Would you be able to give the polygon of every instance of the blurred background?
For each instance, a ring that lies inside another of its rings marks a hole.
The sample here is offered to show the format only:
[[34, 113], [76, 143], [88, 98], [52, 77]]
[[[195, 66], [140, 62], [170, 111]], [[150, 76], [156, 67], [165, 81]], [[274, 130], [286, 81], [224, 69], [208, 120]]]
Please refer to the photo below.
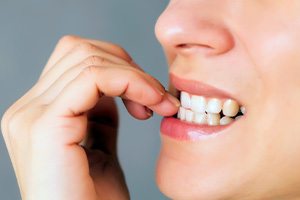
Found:
[[[73, 34], [86, 37], [114, 42], [123, 46], [146, 71], [158, 79], [166, 86], [167, 82], [167, 69], [162, 50], [154, 35], [154, 27], [156, 20], [167, 4], [167, 0], [74, 0], [70, 1], [62, 0], [40, 1], [28, 0], [24, 1], [8, 0], [0, 0], [0, 116], [16, 100], [26, 92], [36, 81], [55, 45], [59, 38], [67, 34]], [[119, 154], [122, 166], [124, 170], [129, 189], [133, 200], [150, 200], [167, 199], [158, 190], [155, 183], [155, 166], [160, 144], [159, 131], [160, 117], [156, 116], [145, 122], [136, 120], [128, 115], [120, 100], [118, 100], [121, 121], [119, 139]], [[20, 199], [20, 195], [12, 168], [3, 139], [1, 134], [0, 141], [0, 199], [7, 200], [15, 200]]]

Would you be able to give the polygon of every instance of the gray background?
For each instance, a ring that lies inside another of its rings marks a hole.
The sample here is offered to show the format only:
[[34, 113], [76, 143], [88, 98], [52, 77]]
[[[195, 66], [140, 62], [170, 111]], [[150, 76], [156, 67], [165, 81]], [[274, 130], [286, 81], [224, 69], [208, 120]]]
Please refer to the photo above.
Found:
[[[36, 1], [30, 0], [23, 1], [7, 0], [0, 0], [0, 110], [1, 117], [8, 106], [27, 91], [35, 82], [54, 47], [58, 39], [65, 34], [72, 34], [111, 41], [122, 45], [145, 70], [159, 79], [165, 86], [167, 82], [167, 71], [164, 57], [160, 46], [154, 37], [154, 25], [157, 18], [166, 5], [168, 0], [69, 0]], [[154, 178], [155, 164], [159, 148], [159, 129], [160, 117], [156, 116], [147, 122], [138, 121], [129, 116], [119, 101], [121, 120], [119, 143], [119, 154], [133, 200], [147, 200], [166, 199], [157, 189]], [[15, 178], [2, 137], [0, 137], [0, 200], [14, 200], [20, 198]]]

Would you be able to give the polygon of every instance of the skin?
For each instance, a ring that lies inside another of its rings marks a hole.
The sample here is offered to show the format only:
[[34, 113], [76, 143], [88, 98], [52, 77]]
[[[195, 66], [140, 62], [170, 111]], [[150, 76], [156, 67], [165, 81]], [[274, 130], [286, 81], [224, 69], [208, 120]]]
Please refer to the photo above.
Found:
[[152, 77], [146, 74], [135, 64], [127, 53], [119, 46], [101, 41], [90, 40], [72, 36], [65, 36], [60, 40], [48, 62], [40, 78], [30, 91], [9, 108], [2, 120], [2, 132], [11, 158], [23, 199], [37, 200], [55, 199], [59, 200], [72, 199], [113, 199], [129, 199], [129, 195], [116, 153], [117, 123], [118, 125], [117, 109], [112, 97], [121, 96], [129, 113], [138, 119], [146, 119], [152, 116], [152, 110], [165, 116], [176, 114], [179, 103], [177, 99], [166, 92], [160, 83]]
[[300, 82], [300, 24], [300, 1], [275, 1], [269, 0], [230, 1], [171, 0], [168, 7], [160, 17], [156, 25], [156, 34], [165, 51], [168, 60], [170, 73], [185, 79], [200, 81], [226, 91], [239, 100], [246, 107], [247, 111], [245, 118], [224, 131], [222, 136], [206, 140], [194, 142], [179, 142], [162, 136], [162, 147], [157, 169], [157, 182], [162, 192], [172, 199], [186, 199], [190, 200], [203, 199], [300, 199], [300, 158], [300, 125], [297, 115], [300, 110], [299, 100], [300, 96], [299, 88]]
[[[165, 51], [169, 66], [170, 73], [182, 78], [200, 81], [226, 91], [239, 100], [248, 109], [245, 117], [224, 131], [222, 135], [211, 139], [192, 142], [180, 142], [162, 135], [162, 145], [157, 168], [157, 183], [161, 191], [169, 198], [179, 200], [252, 199], [300, 199], [300, 158], [300, 126], [297, 115], [299, 111], [300, 59], [300, 2], [296, 0], [253, 0], [249, 1], [215, 0], [210, 1], [198, 0], [171, 0], [169, 5], [159, 18], [155, 29], [157, 37]], [[178, 109], [178, 101], [164, 90], [159, 82], [142, 71], [122, 48], [113, 44], [71, 36], [66, 36], [60, 40], [39, 79], [32, 89], [8, 109], [2, 120], [2, 131], [17, 177], [23, 199], [130, 199], [116, 153], [117, 119], [117, 110], [111, 97], [122, 97], [129, 112], [138, 119], [148, 119], [152, 114], [148, 108], [161, 115], [168, 116], [175, 114]], [[78, 145], [86, 138], [84, 147]]]

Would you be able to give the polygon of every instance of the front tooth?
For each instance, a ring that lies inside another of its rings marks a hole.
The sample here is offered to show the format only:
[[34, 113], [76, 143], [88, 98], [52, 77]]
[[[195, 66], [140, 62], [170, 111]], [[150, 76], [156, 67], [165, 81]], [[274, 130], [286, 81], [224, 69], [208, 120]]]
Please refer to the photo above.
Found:
[[193, 121], [194, 113], [194, 112], [190, 110], [186, 110], [185, 116], [185, 120], [188, 122], [192, 122]]
[[228, 117], [224, 116], [226, 117], [222, 117], [220, 121], [220, 125], [226, 125], [230, 123], [235, 119]]
[[206, 112], [211, 113], [212, 113], [216, 114], [221, 112], [222, 108], [222, 104], [221, 100], [214, 98], [213, 98], [209, 100], [207, 105]]
[[186, 113], [186, 109], [182, 107], [180, 107], [178, 113], [178, 118], [181, 120], [185, 120]]
[[220, 114], [208, 113], [207, 116], [207, 121], [208, 125], [215, 126], [220, 124]]
[[192, 95], [191, 100], [191, 108], [194, 112], [203, 113], [206, 111], [206, 99], [202, 96], [200, 96]]
[[191, 100], [190, 95], [186, 92], [181, 92], [180, 101], [181, 101], [181, 105], [185, 108], [191, 108]]
[[205, 113], [195, 113], [193, 121], [194, 122], [198, 124], [207, 124], [207, 114]]
[[223, 105], [223, 114], [229, 117], [231, 117], [236, 116], [239, 111], [239, 107], [238, 103], [234, 100], [229, 99], [225, 101]]

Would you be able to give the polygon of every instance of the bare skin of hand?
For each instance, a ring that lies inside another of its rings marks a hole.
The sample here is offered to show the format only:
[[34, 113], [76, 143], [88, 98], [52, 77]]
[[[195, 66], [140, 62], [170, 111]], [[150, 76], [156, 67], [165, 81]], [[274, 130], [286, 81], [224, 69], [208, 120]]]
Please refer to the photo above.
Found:
[[170, 116], [177, 112], [179, 104], [178, 100], [167, 92], [157, 80], [144, 72], [134, 63], [128, 53], [117, 45], [101, 41], [86, 39], [74, 36], [65, 36], [58, 43], [36, 84], [21, 98], [6, 111], [1, 123], [2, 131], [15, 172], [23, 199], [34, 200], [64, 200], [68, 199], [77, 200], [126, 200], [130, 198], [123, 174], [118, 161], [116, 146], [118, 119], [117, 109], [113, 97], [121, 97], [129, 113], [137, 119], [147, 119], [151, 116], [153, 111], [163, 116]]

